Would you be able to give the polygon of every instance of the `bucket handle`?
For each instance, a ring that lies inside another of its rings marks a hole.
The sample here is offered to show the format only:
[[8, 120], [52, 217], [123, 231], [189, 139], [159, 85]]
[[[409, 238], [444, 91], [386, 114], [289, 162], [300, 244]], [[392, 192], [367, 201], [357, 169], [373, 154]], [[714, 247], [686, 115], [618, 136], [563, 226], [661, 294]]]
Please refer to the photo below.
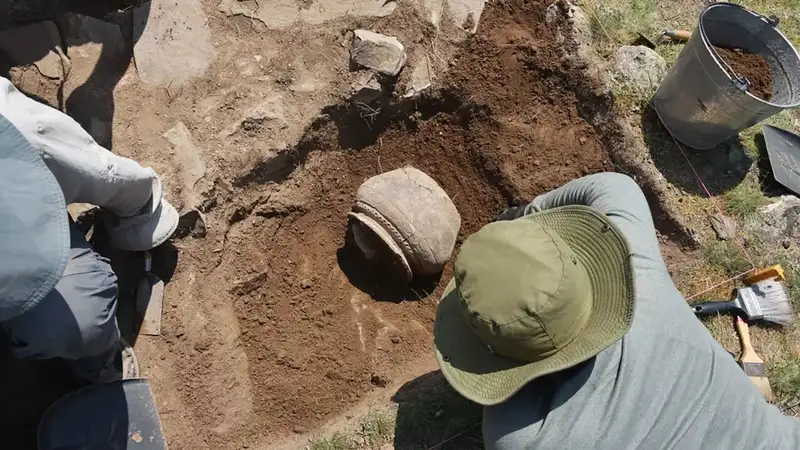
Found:
[[[750, 83], [747, 78], [736, 73], [724, 58], [717, 55], [719, 60], [724, 66], [726, 70], [731, 76], [734, 85], [743, 92], [745, 92], [750, 88]], [[766, 16], [754, 11], [747, 9], [747, 11], [756, 16], [757, 16], [766, 22], [774, 28], [777, 28], [780, 22], [780, 18], [775, 15]], [[741, 7], [741, 5], [735, 5]]]

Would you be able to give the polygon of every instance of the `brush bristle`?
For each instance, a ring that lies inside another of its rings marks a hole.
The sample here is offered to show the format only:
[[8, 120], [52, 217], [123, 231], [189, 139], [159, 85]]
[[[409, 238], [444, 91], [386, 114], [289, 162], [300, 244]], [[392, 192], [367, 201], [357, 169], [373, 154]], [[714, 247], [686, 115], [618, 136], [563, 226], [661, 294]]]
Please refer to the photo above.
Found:
[[751, 381], [755, 384], [758, 389], [763, 397], [769, 402], [773, 402], [773, 393], [769, 381], [767, 377], [749, 377]]
[[772, 280], [766, 280], [760, 282], [755, 285], [756, 290], [759, 294], [759, 303], [763, 316], [763, 320], [782, 325], [788, 325], [793, 321], [794, 315], [789, 296], [788, 291], [783, 283]]

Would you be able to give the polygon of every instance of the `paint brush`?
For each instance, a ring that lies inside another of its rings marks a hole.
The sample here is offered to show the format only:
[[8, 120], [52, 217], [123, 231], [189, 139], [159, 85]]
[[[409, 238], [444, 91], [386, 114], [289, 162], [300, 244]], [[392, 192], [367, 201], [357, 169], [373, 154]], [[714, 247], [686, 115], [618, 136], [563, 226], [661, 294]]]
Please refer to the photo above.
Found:
[[739, 363], [745, 373], [756, 386], [764, 398], [770, 403], [773, 399], [773, 393], [768, 379], [766, 373], [764, 362], [757, 354], [753, 348], [747, 323], [741, 317], [736, 316], [735, 326], [740, 339], [742, 351], [739, 359]]
[[788, 325], [795, 319], [788, 292], [784, 283], [774, 279], [766, 279], [749, 286], [736, 289], [734, 298], [729, 301], [708, 302], [691, 305], [696, 315], [700, 317], [711, 316], [722, 313], [730, 313], [742, 317], [746, 320], [761, 320], [781, 325]]

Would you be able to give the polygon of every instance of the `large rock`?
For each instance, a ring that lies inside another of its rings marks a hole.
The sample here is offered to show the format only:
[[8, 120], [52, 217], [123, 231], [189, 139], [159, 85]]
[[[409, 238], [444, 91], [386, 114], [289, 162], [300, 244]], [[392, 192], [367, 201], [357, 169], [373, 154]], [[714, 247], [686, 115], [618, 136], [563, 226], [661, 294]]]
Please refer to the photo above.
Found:
[[641, 94], [651, 94], [656, 90], [667, 71], [666, 61], [654, 51], [644, 46], [623, 46], [618, 49], [614, 59], [615, 77], [616, 81]]
[[406, 55], [404, 47], [396, 37], [387, 36], [367, 30], [355, 30], [351, 50], [351, 61], [356, 65], [372, 69], [384, 75], [395, 76], [401, 71], [406, 61]]
[[142, 81], [149, 84], [178, 87], [190, 79], [203, 74], [215, 57], [215, 50], [211, 42], [210, 31], [200, 0], [183, 0], [179, 2], [168, 0], [153, 0], [134, 9], [134, 53], [137, 70]]
[[779, 243], [786, 239], [795, 244], [800, 238], [800, 198], [793, 195], [786, 195], [780, 197], [774, 202], [760, 209], [749, 222], [748, 228], [752, 233], [759, 236], [767, 241]]

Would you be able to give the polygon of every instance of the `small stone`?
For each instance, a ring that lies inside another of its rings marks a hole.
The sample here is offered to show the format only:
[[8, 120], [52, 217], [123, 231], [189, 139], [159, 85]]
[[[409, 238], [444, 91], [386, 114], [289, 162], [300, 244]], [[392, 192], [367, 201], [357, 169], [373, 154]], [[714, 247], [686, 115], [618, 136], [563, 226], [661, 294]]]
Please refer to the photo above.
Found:
[[433, 417], [434, 415], [434, 419], [438, 419], [444, 414], [444, 410], [443, 409], [439, 409], [435, 411]]
[[309, 279], [303, 279], [300, 284], [301, 288], [304, 289], [308, 289], [312, 287], [312, 281]]
[[397, 1], [389, 1], [384, 3], [380, 9], [376, 12], [376, 17], [385, 17], [389, 15], [394, 12], [397, 7]]
[[734, 238], [736, 234], [737, 228], [736, 222], [729, 217], [717, 213], [710, 216], [711, 225], [720, 240], [729, 240]]
[[364, 73], [353, 85], [351, 100], [355, 102], [365, 103], [369, 103], [382, 95], [383, 91], [382, 86], [376, 76], [371, 73]]
[[260, 62], [262, 59], [263, 58], [262, 55], [254, 55], [254, 58], [256, 62]]
[[404, 98], [408, 98], [416, 96], [424, 90], [430, 88], [432, 84], [432, 75], [430, 71], [430, 67], [426, 58], [424, 58], [416, 64], [412, 72], [410, 81], [407, 86], [406, 91], [403, 95]]
[[386, 387], [389, 383], [389, 379], [384, 376], [373, 374], [370, 379], [370, 382], [377, 387], [381, 387], [382, 388]]
[[207, 230], [203, 214], [198, 210], [192, 209], [180, 216], [178, 224], [174, 236], [178, 238], [184, 237], [190, 235], [197, 238], [202, 238], [206, 236]]
[[583, 137], [579, 138], [579, 140], [580, 144], [584, 144], [589, 140], [586, 137]]
[[391, 342], [395, 344], [399, 344], [401, 342], [401, 338], [398, 336], [394, 336], [391, 338]]
[[203, 352], [209, 349], [209, 343], [205, 340], [199, 340], [194, 343], [194, 349], [199, 352]]
[[356, 65], [372, 69], [385, 75], [392, 76], [396, 76], [402, 69], [405, 64], [407, 57], [402, 44], [396, 37], [387, 36], [367, 30], [359, 29], [361, 30], [354, 30], [354, 35], [351, 47], [351, 61]]
[[475, 33], [487, 0], [446, 0], [448, 8], [447, 12], [455, 24], [459, 24], [461, 28], [470, 33]]

